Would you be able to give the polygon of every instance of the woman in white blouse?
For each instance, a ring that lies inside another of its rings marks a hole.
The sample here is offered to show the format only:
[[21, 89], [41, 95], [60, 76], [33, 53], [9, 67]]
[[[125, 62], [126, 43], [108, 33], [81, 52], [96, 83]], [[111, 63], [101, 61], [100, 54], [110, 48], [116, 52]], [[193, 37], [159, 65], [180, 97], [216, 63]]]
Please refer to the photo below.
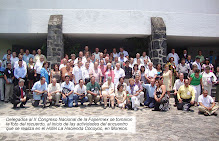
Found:
[[204, 88], [204, 89], [208, 91], [208, 95], [212, 96], [211, 95], [211, 93], [212, 85], [214, 82], [215, 84], [217, 79], [214, 73], [212, 72], [210, 72], [210, 68], [211, 67], [207, 66], [206, 65], [205, 70], [203, 73], [202, 77], [202, 81]]

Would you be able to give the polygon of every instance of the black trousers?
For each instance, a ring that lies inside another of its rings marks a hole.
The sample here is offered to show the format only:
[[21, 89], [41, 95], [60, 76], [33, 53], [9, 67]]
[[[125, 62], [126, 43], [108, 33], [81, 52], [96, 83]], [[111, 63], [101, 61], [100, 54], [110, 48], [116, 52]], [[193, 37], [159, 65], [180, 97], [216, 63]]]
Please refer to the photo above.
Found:
[[176, 106], [178, 104], [178, 100], [177, 95], [178, 94], [174, 95], [175, 102]]
[[26, 98], [26, 101], [25, 102], [21, 102], [19, 99], [13, 100], [12, 99], [12, 103], [13, 105], [15, 109], [20, 102], [21, 104], [19, 105], [25, 105], [29, 99], [30, 98]]
[[179, 103], [178, 101], [177, 108], [179, 110], [184, 110], [184, 105], [187, 105], [188, 106], [188, 110], [191, 106], [194, 106], [190, 104], [191, 98], [189, 99], [182, 99], [182, 103]]

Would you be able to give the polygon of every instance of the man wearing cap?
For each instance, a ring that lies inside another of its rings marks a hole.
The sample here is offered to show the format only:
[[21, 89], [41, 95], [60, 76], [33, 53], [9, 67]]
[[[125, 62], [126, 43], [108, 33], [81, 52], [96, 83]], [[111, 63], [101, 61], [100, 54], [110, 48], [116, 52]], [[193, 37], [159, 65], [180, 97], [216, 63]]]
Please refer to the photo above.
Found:
[[14, 87], [13, 94], [12, 102], [14, 110], [15, 109], [16, 109], [18, 104], [21, 103], [20, 106], [20, 108], [25, 108], [24, 106], [29, 99], [26, 91], [26, 86], [24, 86], [25, 79], [24, 81], [24, 79], [20, 79], [18, 85]]

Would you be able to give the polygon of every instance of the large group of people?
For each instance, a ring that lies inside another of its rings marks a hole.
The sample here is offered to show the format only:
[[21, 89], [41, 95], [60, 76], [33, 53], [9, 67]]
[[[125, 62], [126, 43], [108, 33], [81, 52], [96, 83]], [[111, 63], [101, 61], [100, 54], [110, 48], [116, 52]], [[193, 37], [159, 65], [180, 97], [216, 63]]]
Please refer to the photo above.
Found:
[[188, 55], [185, 49], [180, 58], [173, 48], [167, 56], [167, 62], [162, 70], [161, 63], [154, 66], [152, 61], [145, 52], [136, 54], [135, 58], [130, 57], [129, 54], [122, 46], [118, 53], [115, 47], [110, 54], [106, 48], [103, 52], [99, 52], [99, 48], [95, 48], [95, 52], [91, 53], [88, 46], [85, 46], [84, 51], [79, 51], [78, 58], [76, 54], [66, 54], [59, 64], [49, 64], [46, 59], [45, 55], [42, 54], [40, 49], [31, 53], [28, 49], [24, 52], [22, 48], [17, 58], [17, 53], [13, 52], [9, 49], [0, 62], [0, 93], [1, 101], [13, 103], [13, 108], [17, 108], [18, 103], [22, 108], [30, 98], [30, 95], [33, 95], [32, 105], [37, 108], [41, 103], [41, 99], [44, 109], [49, 102], [51, 106], [59, 106], [62, 104], [66, 107], [79, 107], [78, 101], [83, 105], [86, 101], [88, 106], [95, 104], [102, 103], [105, 110], [108, 106], [114, 109], [116, 105], [122, 109], [132, 109], [136, 111], [141, 106], [146, 106], [154, 111], [168, 111], [170, 108], [169, 99], [172, 91], [176, 102], [174, 105], [179, 110], [189, 111], [191, 106], [198, 106], [199, 112], [208, 115], [216, 114], [215, 111], [219, 108], [214, 102], [219, 100], [219, 89], [217, 85], [217, 93], [214, 101], [211, 95], [212, 85], [217, 84], [219, 76], [219, 67], [214, 67], [210, 58], [204, 58], [201, 51], [198, 51], [198, 55], [195, 57], [195, 61], [191, 61], [191, 55]]

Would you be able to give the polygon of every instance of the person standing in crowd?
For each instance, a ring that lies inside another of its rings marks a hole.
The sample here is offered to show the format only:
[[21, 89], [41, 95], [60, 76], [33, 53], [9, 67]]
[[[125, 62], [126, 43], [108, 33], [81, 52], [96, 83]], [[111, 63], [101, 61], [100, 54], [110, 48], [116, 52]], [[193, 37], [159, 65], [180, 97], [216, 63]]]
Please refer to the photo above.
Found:
[[5, 97], [4, 99], [7, 104], [9, 100], [10, 101], [11, 101], [13, 93], [14, 83], [13, 84], [14, 78], [14, 71], [13, 71], [11, 63], [9, 63], [8, 62], [7, 67], [4, 72], [4, 78], [6, 83], [5, 84]]
[[200, 58], [200, 62], [201, 64], [204, 63], [205, 60], [203, 54], [202, 56], [202, 51], [200, 49], [198, 52], [198, 56], [197, 54], [196, 59], [197, 57]]
[[121, 77], [125, 77], [125, 71], [121, 68], [119, 62], [118, 64], [117, 62], [116, 67], [114, 70], [115, 77], [114, 78], [114, 82], [116, 85], [119, 81], [120, 76]]
[[61, 71], [59, 69], [59, 65], [58, 64], [54, 64], [52, 71], [51, 69], [50, 78], [51, 82], [49, 83], [51, 83], [53, 78], [56, 78], [56, 82], [59, 83], [61, 83]]
[[169, 60], [169, 62], [167, 63], [169, 66], [169, 68], [172, 72], [172, 86], [174, 84], [176, 75], [176, 66], [174, 62], [174, 58], [172, 56]]
[[78, 61], [78, 65], [74, 67], [72, 73], [75, 86], [77, 84], [78, 84], [80, 79], [82, 79], [82, 72], [83, 68], [82, 65], [82, 61]]
[[196, 65], [199, 70], [201, 71], [201, 67], [200, 58], [198, 57], [196, 57], [195, 63], [194, 61], [192, 65]]
[[34, 58], [35, 57], [31, 54], [30, 53], [28, 49], [26, 49], [24, 56], [23, 54], [23, 59], [28, 65], [30, 58]]
[[114, 83], [113, 85], [112, 78], [110, 77], [108, 77], [106, 82], [102, 85], [102, 94], [104, 103], [104, 107], [102, 108], [106, 109], [107, 107], [107, 98], [111, 99], [110, 100], [110, 102], [112, 109], [116, 108], [114, 106], [115, 96]]
[[64, 58], [63, 60], [62, 58], [62, 63], [60, 64], [59, 69], [60, 70], [64, 67], [66, 67], [66, 65], [68, 62], [66, 58]]
[[152, 79], [156, 79], [157, 75], [157, 71], [154, 67], [153, 69], [153, 64], [151, 61], [148, 66], [148, 68], [145, 73], [145, 77], [147, 80], [149, 84], [151, 80]]
[[90, 73], [92, 77], [93, 75], [95, 79], [95, 82], [99, 83], [99, 85], [100, 85], [102, 81], [102, 77], [103, 75], [101, 71], [98, 67], [98, 62], [95, 62], [94, 65], [94, 69], [91, 69]]
[[13, 90], [13, 94], [12, 101], [11, 101], [13, 105], [13, 109], [16, 109], [18, 104], [21, 103], [20, 106], [20, 108], [25, 108], [25, 106], [24, 106], [27, 102], [29, 99], [28, 95], [26, 91], [26, 86], [24, 84], [25, 80], [21, 79], [20, 78], [18, 85], [15, 86]]
[[[120, 58], [119, 56], [118, 61], [122, 63], [122, 64], [128, 60], [125, 56], [124, 58], [124, 53], [120, 53]], [[139, 54], [139, 56], [140, 56], [140, 55]], [[123, 65], [122, 66], [123, 68]]]
[[113, 48], [113, 53], [112, 51], [113, 55], [113, 60], [115, 57], [119, 57], [118, 52], [117, 54], [116, 48]]
[[95, 105], [97, 105], [97, 103], [100, 99], [102, 97], [100, 89], [100, 86], [98, 82], [95, 82], [95, 80], [96, 80], [94, 76], [93, 77], [92, 75], [91, 80], [86, 86], [86, 88], [88, 95], [88, 99], [89, 103], [88, 106], [92, 106], [91, 105], [94, 100]]
[[[32, 50], [32, 55], [35, 57], [37, 53], [36, 54], [36, 50]], [[34, 59], [34, 58], [33, 57], [33, 59]]]
[[12, 67], [13, 69], [14, 67], [15, 62], [19, 60], [15, 51], [14, 53], [13, 51], [11, 59]]
[[23, 57], [24, 53], [24, 49], [22, 47], [20, 50], [20, 53]]
[[67, 63], [65, 68], [64, 66], [61, 70], [61, 75], [63, 83], [65, 80], [65, 76], [68, 75], [70, 77], [70, 81], [74, 80], [73, 79], [73, 73], [72, 75], [73, 69], [70, 65], [70, 63], [68, 63]]
[[29, 63], [27, 65], [27, 72], [28, 86], [28, 87], [30, 93], [32, 86], [33, 88], [34, 78], [34, 65], [35, 65], [33, 61], [33, 58], [29, 58]]
[[2, 65], [5, 69], [6, 68], [8, 63], [12, 63], [11, 60], [11, 55], [7, 55], [7, 56], [6, 60], [3, 61]]
[[7, 54], [4, 54], [2, 61], [7, 60], [7, 55], [10, 55], [12, 58], [11, 49], [8, 49], [7, 52]]
[[155, 103], [154, 107], [154, 111], [168, 111], [170, 109], [169, 104], [169, 95], [166, 94], [166, 88], [164, 84], [163, 86], [163, 82], [162, 79], [158, 79], [160, 80], [156, 80], [155, 85], [156, 83], [156, 87], [154, 95]]
[[181, 58], [187, 59], [188, 56], [186, 48], [185, 50], [184, 48], [183, 53]]
[[125, 109], [127, 96], [126, 93], [126, 92], [123, 87], [125, 87], [121, 84], [119, 84], [116, 88], [117, 90], [115, 94], [115, 99], [117, 103], [118, 107], [123, 108], [121, 109]]
[[132, 76], [135, 80], [136, 75], [137, 75], [141, 76], [141, 73], [139, 69], [138, 68], [138, 64], [135, 64], [133, 69]]
[[201, 93], [201, 85], [203, 89], [204, 87], [202, 81], [202, 74], [201, 76], [200, 71], [201, 70], [197, 69], [196, 68], [195, 73], [191, 74], [189, 81], [189, 84], [194, 88], [195, 92], [195, 100], [194, 98], [195, 102], [195, 106], [197, 106], [198, 98]]
[[27, 72], [27, 69], [23, 66], [22, 65], [22, 60], [19, 60], [18, 63], [19, 66], [14, 69], [15, 82], [15, 86], [16, 84], [17, 86], [19, 79], [21, 79], [21, 78], [25, 80]]
[[34, 70], [34, 76], [36, 80], [34, 81], [39, 81], [40, 80], [41, 70], [43, 66], [45, 59], [44, 61], [44, 56], [41, 56], [40, 59], [40, 61], [38, 61], [35, 63]]
[[195, 96], [195, 91], [193, 87], [189, 85], [189, 80], [187, 79], [184, 80], [184, 84], [182, 87], [181, 85], [177, 93], [178, 102], [177, 107], [178, 110], [182, 110], [189, 111], [191, 106], [195, 105], [194, 104]]
[[134, 84], [135, 80], [132, 78], [130, 78], [129, 81], [129, 85], [128, 85], [126, 90], [127, 92], [128, 103], [130, 104], [131, 102], [132, 106], [132, 110], [133, 108], [136, 112], [137, 111], [139, 106], [140, 106], [140, 99], [138, 86]]
[[61, 91], [60, 89], [62, 96], [62, 100], [65, 104], [64, 107], [73, 107], [74, 93], [74, 83], [70, 81], [70, 76], [66, 75], [65, 77], [65, 81], [61, 84]]
[[212, 86], [215, 82], [216, 84], [217, 79], [214, 73], [212, 72], [210, 72], [210, 68], [211, 67], [207, 66], [206, 65], [205, 70], [202, 75], [202, 81], [204, 88], [204, 89], [208, 91], [208, 95], [212, 96], [211, 95]]
[[178, 103], [177, 95], [178, 89], [179, 91], [180, 86], [184, 85], [184, 74], [183, 73], [179, 73], [179, 79], [176, 80], [173, 88], [174, 92], [174, 95], [175, 103], [174, 107], [176, 107]]
[[38, 107], [41, 99], [43, 100], [43, 108], [46, 108], [46, 105], [48, 93], [48, 89], [45, 77], [41, 77], [39, 81], [35, 82], [33, 88], [32, 86], [33, 96], [34, 102], [31, 104], [35, 107]]
[[186, 60], [186, 65], [187, 63], [190, 67], [191, 70], [192, 68], [193, 60], [191, 59], [191, 55], [188, 55], [187, 59]]
[[142, 65], [140, 69], [141, 75], [141, 80], [143, 83], [147, 83], [147, 79], [145, 77], [145, 67], [143, 66]]
[[45, 55], [44, 56], [41, 52], [41, 49], [39, 49], [38, 48], [37, 53], [34, 57], [34, 62], [36, 63], [41, 60], [42, 56], [43, 57], [45, 62], [47, 61]]
[[137, 64], [137, 61], [139, 58], [141, 63], [141, 64], [145, 61], [141, 61], [143, 60], [141, 59], [140, 58], [140, 53], [136, 53], [136, 58], [134, 58], [134, 64]]
[[100, 65], [97, 67], [101, 70], [102, 76], [101, 81], [102, 79], [101, 84], [102, 84], [104, 80], [105, 73], [106, 69], [106, 65], [104, 65], [104, 60], [100, 60]]
[[48, 85], [50, 83], [49, 79], [50, 77], [50, 73], [48, 68], [49, 66], [48, 62], [44, 62], [43, 65], [43, 66], [40, 72], [40, 77], [42, 77], [42, 76], [46, 78], [46, 81]]
[[59, 101], [61, 96], [60, 92], [61, 88], [60, 90], [60, 85], [61, 84], [57, 83], [55, 76], [54, 79], [53, 77], [51, 81], [52, 83], [48, 85], [48, 97], [50, 104], [50, 106], [55, 105], [57, 107], [59, 107]]
[[202, 70], [203, 72], [208, 65], [210, 68], [210, 72], [214, 72], [214, 67], [210, 62], [208, 57], [207, 59], [206, 57], [205, 62], [202, 66]]
[[170, 52], [167, 56], [167, 61], [170, 61], [170, 58], [173, 57], [175, 59], [173, 60], [175, 65], [177, 66], [178, 64], [178, 62], [180, 59], [177, 53], [175, 53], [175, 49], [173, 49], [172, 48], [171, 53]]
[[2, 62], [0, 59], [0, 90], [1, 94], [0, 92], [1, 96], [1, 101], [4, 101], [4, 73], [5, 69], [6, 68], [2, 67]]
[[140, 94], [138, 96], [140, 101], [140, 105], [143, 105], [144, 101], [144, 94], [143, 90], [142, 83], [140, 80], [140, 76], [138, 75], [136, 75], [135, 80], [135, 85], [137, 85], [139, 90], [138, 93]]
[[75, 54], [71, 54], [71, 59], [69, 59], [69, 61], [73, 61], [75, 65], [76, 55]]
[[[59, 64], [64, 64], [64, 60], [66, 60], [65, 64], [65, 66], [68, 61], [69, 61], [69, 57], [68, 54], [63, 55], [65, 56], [61, 61], [61, 63]], [[59, 66], [62, 67], [61, 65]]]
[[197, 65], [193, 64], [195, 65], [192, 65], [192, 70], [190, 70], [190, 71], [187, 78], [190, 78], [191, 74], [195, 73], [196, 68], [197, 70]]
[[114, 71], [111, 66], [111, 63], [108, 63], [105, 70], [104, 75], [104, 82], [106, 82], [109, 76], [110, 78], [111, 76], [113, 84], [114, 82]]
[[20, 59], [22, 62], [22, 66], [26, 69], [27, 69], [27, 65], [25, 61], [23, 59], [23, 55], [21, 54], [18, 55], [19, 60], [14, 63], [14, 69], [18, 67], [20, 65], [18, 63]]
[[99, 48], [95, 48], [95, 52], [93, 53], [95, 56], [95, 60], [98, 59], [100, 59], [99, 53], [100, 55]]
[[181, 60], [181, 63], [177, 65], [176, 69], [176, 73], [177, 77], [179, 77], [179, 73], [183, 73], [184, 74], [184, 78], [187, 78], [188, 76], [188, 74], [190, 70], [190, 66], [189, 65], [185, 63], [185, 59], [183, 57]]
[[146, 53], [145, 50], [142, 54], [141, 58], [140, 58], [143, 63], [145, 61], [143, 60], [148, 60], [148, 62], [151, 62], [151, 58], [150, 60], [149, 55], [148, 57]]
[[130, 64], [129, 62], [129, 68], [130, 66], [133, 70], [134, 66], [134, 59], [131, 57], [129, 60]]
[[143, 88], [145, 88], [147, 91], [146, 98], [146, 102], [145, 100], [144, 105], [149, 107], [150, 108], [154, 108], [155, 101], [154, 97], [154, 93], [156, 88], [155, 83], [155, 79], [151, 79], [150, 84], [142, 84]]
[[165, 90], [166, 90], [169, 97], [170, 97], [170, 91], [172, 91], [172, 73], [170, 69], [169, 71], [169, 65], [166, 64], [165, 66], [165, 70], [164, 70], [162, 78], [163, 78], [163, 83], [165, 86]]
[[157, 77], [160, 78], [162, 77], [163, 73], [161, 64], [157, 64], [156, 68], [157, 72]]
[[89, 81], [90, 83], [90, 75], [89, 62], [86, 62], [85, 65], [85, 67], [82, 71], [82, 77], [83, 81], [85, 84], [86, 85]]
[[218, 108], [218, 107], [215, 103], [213, 99], [210, 95], [207, 94], [210, 93], [206, 90], [203, 90], [203, 94], [198, 97], [199, 107], [198, 105], [199, 112], [204, 114], [206, 116], [214, 115], [217, 116], [216, 110], [217, 112]]
[[123, 47], [120, 47], [119, 57], [122, 52], [124, 55], [124, 57], [128, 57], [129, 55], [127, 51], [125, 51]]
[[87, 92], [85, 84], [84, 86], [84, 82], [81, 78], [79, 81], [79, 84], [75, 86], [74, 93], [75, 106], [77, 107], [78, 106], [78, 102], [79, 98], [81, 101], [81, 105], [83, 105], [83, 103], [88, 101]]

